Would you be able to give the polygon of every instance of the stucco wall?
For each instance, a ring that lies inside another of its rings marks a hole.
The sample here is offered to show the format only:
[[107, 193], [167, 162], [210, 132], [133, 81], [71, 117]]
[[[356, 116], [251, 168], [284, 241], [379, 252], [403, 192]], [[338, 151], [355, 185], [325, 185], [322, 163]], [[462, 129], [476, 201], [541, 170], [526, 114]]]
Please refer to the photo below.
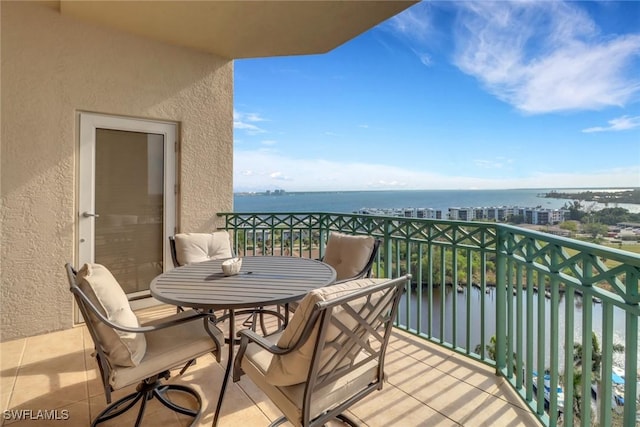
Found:
[[182, 230], [202, 231], [214, 228], [216, 212], [232, 209], [232, 123], [233, 65], [231, 61], [208, 54], [171, 46], [88, 24], [62, 16], [55, 10], [35, 3], [1, 1], [1, 189], [2, 193], [1, 242], [1, 341], [72, 327], [73, 307], [63, 266], [66, 261], [75, 262], [76, 241], [78, 125], [76, 115], [79, 110], [178, 122], [181, 150], [178, 159], [181, 184], [179, 226]]

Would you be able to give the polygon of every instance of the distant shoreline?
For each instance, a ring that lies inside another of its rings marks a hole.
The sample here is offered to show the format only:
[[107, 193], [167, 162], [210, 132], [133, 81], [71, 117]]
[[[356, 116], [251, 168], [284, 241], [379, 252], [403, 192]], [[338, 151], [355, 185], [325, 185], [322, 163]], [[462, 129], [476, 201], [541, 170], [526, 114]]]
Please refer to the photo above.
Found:
[[640, 189], [624, 189], [613, 191], [594, 191], [590, 189], [585, 191], [577, 192], [561, 192], [554, 190], [544, 194], [544, 198], [552, 198], [561, 199], [576, 200], [601, 203], [606, 204], [615, 204], [619, 203], [632, 204], [640, 204]]
[[518, 191], [522, 190], [531, 191], [541, 191], [540, 197], [545, 197], [545, 195], [550, 193], [567, 194], [608, 193], [616, 193], [628, 191], [636, 191], [640, 192], [640, 188], [630, 187], [600, 187], [602, 188], [591, 187], [579, 188], [571, 187], [560, 188], [549, 191], [549, 188], [520, 188], [498, 189], [386, 189], [364, 190], [310, 190], [288, 191], [280, 189], [279, 190], [255, 191], [234, 191], [233, 195], [244, 196], [283, 196], [299, 194], [315, 194], [350, 193], [403, 192], [464, 192], [470, 191], [477, 192], [512, 191]]

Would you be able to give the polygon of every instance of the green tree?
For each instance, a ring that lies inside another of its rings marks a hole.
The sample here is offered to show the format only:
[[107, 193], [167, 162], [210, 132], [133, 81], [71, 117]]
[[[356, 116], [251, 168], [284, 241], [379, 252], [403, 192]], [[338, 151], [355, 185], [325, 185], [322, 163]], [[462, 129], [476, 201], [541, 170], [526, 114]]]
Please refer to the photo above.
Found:
[[572, 220], [577, 220], [577, 221], [581, 220], [585, 213], [586, 212], [582, 211], [582, 206], [579, 200], [575, 200], [571, 203], [567, 202], [564, 206], [563, 208], [569, 211], [569, 219]]
[[[496, 349], [497, 339], [495, 335], [491, 336], [489, 344], [485, 345], [486, 353], [488, 358], [495, 361], [497, 353]], [[513, 371], [516, 372], [516, 354], [514, 351], [512, 354]], [[481, 347], [479, 343], [475, 348], [474, 353], [481, 354]], [[509, 361], [509, 352], [507, 348], [506, 360]]]
[[598, 236], [606, 235], [608, 231], [608, 227], [604, 224], [596, 222], [590, 222], [583, 225], [583, 230], [588, 234], [594, 239], [598, 238]]
[[562, 229], [567, 230], [575, 234], [578, 230], [578, 225], [576, 221], [566, 221], [561, 223], [559, 226]]
[[629, 210], [622, 208], [606, 208], [601, 210], [593, 212], [592, 216], [595, 221], [608, 225], [614, 225], [622, 222], [626, 222], [630, 221], [629, 216]]

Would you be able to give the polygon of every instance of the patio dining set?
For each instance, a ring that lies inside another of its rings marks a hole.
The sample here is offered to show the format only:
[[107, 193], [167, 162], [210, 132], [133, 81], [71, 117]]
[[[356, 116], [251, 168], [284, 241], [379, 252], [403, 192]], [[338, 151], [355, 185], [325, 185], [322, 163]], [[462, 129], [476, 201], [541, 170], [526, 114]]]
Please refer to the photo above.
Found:
[[[170, 244], [174, 268], [159, 275], [150, 284], [150, 295], [159, 301], [177, 307], [174, 315], [141, 324], [132, 309], [124, 291], [107, 267], [99, 264], [86, 264], [78, 269], [66, 264], [70, 286], [95, 346], [95, 354], [108, 406], [91, 421], [94, 426], [137, 408], [136, 427], [142, 423], [148, 401], [154, 398], [170, 410], [192, 417], [194, 426], [202, 415], [202, 396], [186, 384], [167, 384], [172, 369], [181, 368], [180, 376], [201, 357], [211, 353], [220, 364], [223, 347], [227, 346], [228, 356], [221, 388], [204, 391], [208, 398], [218, 395], [212, 426], [217, 425], [229, 378], [237, 382], [244, 374], [269, 398], [283, 415], [270, 425], [279, 425], [287, 421], [298, 426], [320, 426], [334, 418], [348, 425], [358, 425], [344, 411], [383, 386], [385, 354], [400, 299], [411, 275], [392, 279], [370, 278], [380, 241], [370, 236], [356, 236], [333, 232], [329, 236], [322, 260], [284, 256], [260, 256], [234, 257], [230, 236], [226, 230], [210, 233], [183, 233], [170, 237]], [[113, 402], [110, 393], [138, 383], [136, 391]], [[268, 315], [277, 320], [277, 329], [267, 330], [264, 320]], [[237, 316], [244, 317], [243, 328], [236, 332]], [[185, 395], [195, 405], [183, 405]], [[235, 272], [226, 267], [231, 264], [236, 267]], [[173, 399], [177, 393], [184, 399]]]

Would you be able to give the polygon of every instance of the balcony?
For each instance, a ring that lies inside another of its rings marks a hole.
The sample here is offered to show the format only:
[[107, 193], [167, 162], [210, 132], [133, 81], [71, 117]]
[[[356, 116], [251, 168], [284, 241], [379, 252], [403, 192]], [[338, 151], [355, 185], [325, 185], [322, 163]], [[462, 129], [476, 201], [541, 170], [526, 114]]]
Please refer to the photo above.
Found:
[[[455, 425], [512, 425], [539, 426], [535, 417], [501, 377], [497, 376], [492, 368], [400, 330], [392, 335], [386, 362], [388, 381], [384, 388], [356, 406], [350, 413], [363, 421], [363, 426], [418, 425], [448, 426]], [[37, 417], [37, 410], [59, 410], [52, 415], [68, 417], [68, 421], [25, 420], [19, 421], [3, 419], [4, 426], [86, 426], [106, 404], [97, 366], [91, 355], [94, 346], [85, 326], [69, 330], [7, 342], [0, 344], [3, 408], [27, 416]], [[275, 406], [246, 378], [228, 388], [218, 426], [265, 426], [280, 416]], [[175, 369], [170, 382], [185, 383], [195, 387], [203, 398], [204, 411], [198, 425], [210, 427], [226, 359], [226, 350], [221, 365], [211, 356], [203, 356], [181, 377]], [[191, 418], [176, 415], [152, 400], [142, 425], [171, 427], [189, 425]], [[175, 313], [174, 307], [161, 306], [137, 312], [142, 321]], [[127, 414], [100, 425], [109, 426], [133, 425], [135, 414]], [[131, 388], [115, 392], [114, 399], [131, 392]], [[32, 410], [29, 416], [20, 410]]]
[[[500, 224], [325, 213], [221, 213], [219, 226], [232, 231], [237, 255], [283, 254], [316, 258], [323, 256], [325, 237], [332, 231], [374, 235], [383, 241], [374, 268], [374, 276], [393, 277], [410, 271], [414, 279], [400, 308], [387, 359], [387, 387], [353, 408], [353, 414], [367, 425], [570, 425], [635, 426], [638, 422], [639, 293], [640, 255]], [[2, 408], [33, 410], [69, 409], [72, 425], [85, 425], [105, 404], [95, 364], [91, 358], [92, 344], [84, 327], [0, 344], [2, 359]], [[245, 379], [228, 390], [220, 425], [265, 425], [278, 416], [277, 410]], [[192, 383], [205, 398], [205, 414], [200, 424], [209, 426], [224, 368], [207, 355], [181, 377], [174, 375], [172, 381]], [[190, 420], [161, 418], [165, 412], [151, 411], [147, 424], [187, 425]], [[170, 313], [173, 308], [162, 306], [139, 313], [149, 317]], [[625, 378], [624, 403], [620, 403], [619, 376]], [[5, 424], [34, 425], [31, 421], [2, 420]]]
[[[322, 256], [327, 235], [332, 231], [375, 236], [383, 241], [373, 273], [379, 277], [396, 277], [408, 272], [413, 275], [413, 283], [400, 307], [396, 328], [459, 355], [492, 367], [544, 425], [620, 425], [631, 427], [640, 424], [639, 365], [640, 256], [629, 252], [495, 223], [431, 220], [351, 214], [315, 213], [220, 213], [222, 227], [233, 231], [237, 254], [283, 254], [316, 258]], [[425, 381], [424, 388], [432, 387], [432, 383]]]

